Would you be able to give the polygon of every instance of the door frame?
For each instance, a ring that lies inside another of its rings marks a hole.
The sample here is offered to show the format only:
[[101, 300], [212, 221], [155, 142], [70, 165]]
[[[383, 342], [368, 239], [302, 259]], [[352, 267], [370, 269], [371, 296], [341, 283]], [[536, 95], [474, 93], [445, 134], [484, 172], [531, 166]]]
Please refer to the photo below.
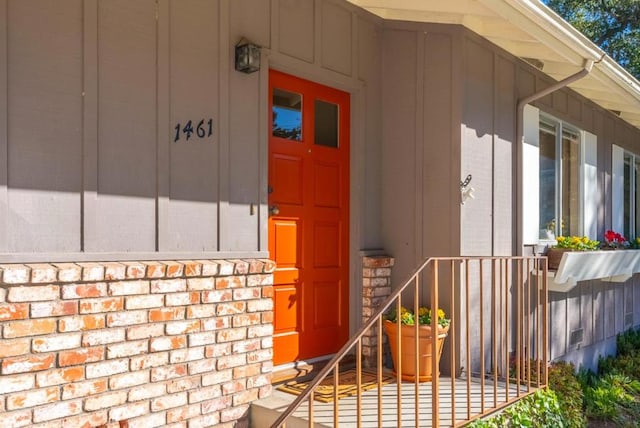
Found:
[[348, 276], [349, 284], [349, 313], [354, 315], [349, 317], [349, 337], [362, 325], [363, 321], [357, 314], [362, 314], [362, 257], [371, 254], [380, 254], [380, 249], [362, 250], [362, 233], [358, 219], [363, 216], [365, 199], [353, 188], [364, 187], [365, 177], [365, 147], [364, 143], [365, 129], [365, 85], [363, 81], [307, 63], [303, 63], [299, 61], [275, 52], [263, 55], [260, 73], [260, 130], [260, 159], [261, 201], [259, 213], [259, 242], [260, 250], [268, 255], [268, 188], [269, 135], [271, 128], [269, 121], [269, 71], [272, 69], [323, 85], [335, 88], [348, 93], [350, 97], [350, 110], [349, 195], [349, 242], [348, 246], [349, 268]]

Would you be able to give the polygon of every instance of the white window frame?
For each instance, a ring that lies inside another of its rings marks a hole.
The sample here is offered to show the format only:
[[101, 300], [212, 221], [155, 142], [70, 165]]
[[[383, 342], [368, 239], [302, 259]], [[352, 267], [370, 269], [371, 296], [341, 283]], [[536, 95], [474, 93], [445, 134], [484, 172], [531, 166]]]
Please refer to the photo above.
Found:
[[[620, 233], [627, 233], [624, 222], [624, 206], [625, 198], [628, 197], [630, 205], [630, 221], [627, 239], [631, 240], [638, 236], [640, 229], [640, 224], [636, 224], [636, 205], [640, 196], [636, 185], [637, 179], [637, 173], [635, 167], [637, 161], [640, 161], [640, 156], [632, 152], [615, 145], [612, 145], [612, 173], [613, 177], [612, 184], [612, 217], [613, 215], [612, 229]], [[630, 186], [628, 195], [625, 194], [624, 187], [624, 169], [625, 157], [630, 157], [631, 161], [630, 168]]]
[[[562, 213], [561, 148], [562, 129], [565, 128], [578, 135], [579, 141], [579, 182], [580, 202], [578, 208], [578, 230], [580, 235], [585, 235], [592, 239], [596, 239], [597, 231], [597, 206], [599, 198], [597, 184], [597, 136], [543, 112], [528, 104], [524, 110], [524, 136], [522, 146], [522, 227], [522, 241], [524, 245], [544, 243], [554, 240], [543, 237], [543, 232], [540, 228], [540, 197], [539, 166], [540, 146], [539, 137], [541, 121], [557, 125], [556, 136], [556, 192], [556, 219]], [[559, 232], [559, 225], [556, 223], [556, 232]]]

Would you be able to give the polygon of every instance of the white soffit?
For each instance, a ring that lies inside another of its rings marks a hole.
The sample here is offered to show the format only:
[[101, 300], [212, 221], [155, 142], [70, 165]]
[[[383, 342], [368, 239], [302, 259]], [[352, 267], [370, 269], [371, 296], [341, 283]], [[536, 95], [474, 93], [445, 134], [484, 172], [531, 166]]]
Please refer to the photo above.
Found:
[[605, 109], [613, 111], [636, 128], [640, 128], [640, 83], [591, 41], [538, 0], [346, 0], [386, 20], [455, 24], [464, 26], [514, 55], [542, 66], [542, 71], [557, 81], [581, 70], [588, 59], [596, 62], [590, 74], [570, 85], [572, 89], [593, 101]]

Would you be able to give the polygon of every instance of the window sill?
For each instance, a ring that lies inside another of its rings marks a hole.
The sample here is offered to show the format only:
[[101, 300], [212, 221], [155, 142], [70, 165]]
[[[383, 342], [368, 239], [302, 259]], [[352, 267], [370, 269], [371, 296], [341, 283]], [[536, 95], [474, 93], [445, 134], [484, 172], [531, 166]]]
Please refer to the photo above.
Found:
[[605, 251], [565, 252], [562, 257], [557, 271], [548, 273], [548, 291], [567, 292], [573, 289], [579, 281], [585, 281], [595, 279], [611, 282], [625, 282], [635, 273], [640, 272], [640, 250], [609, 250]]

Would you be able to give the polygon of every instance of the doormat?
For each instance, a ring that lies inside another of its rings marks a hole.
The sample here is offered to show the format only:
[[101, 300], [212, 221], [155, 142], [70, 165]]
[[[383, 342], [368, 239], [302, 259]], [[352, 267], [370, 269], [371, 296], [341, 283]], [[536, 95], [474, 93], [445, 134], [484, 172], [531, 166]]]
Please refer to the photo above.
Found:
[[[337, 398], [339, 399], [351, 396], [357, 393], [357, 388], [356, 369], [351, 369], [339, 374], [339, 380]], [[334, 401], [334, 380], [333, 376], [327, 376], [316, 388], [314, 395], [315, 400], [327, 403]], [[361, 375], [361, 392], [378, 387], [377, 372], [374, 371], [362, 370]], [[291, 381], [285, 383], [277, 387], [278, 390], [298, 395], [305, 391], [311, 380], [305, 382]], [[381, 381], [382, 385], [395, 381], [394, 377], [383, 373]]]

